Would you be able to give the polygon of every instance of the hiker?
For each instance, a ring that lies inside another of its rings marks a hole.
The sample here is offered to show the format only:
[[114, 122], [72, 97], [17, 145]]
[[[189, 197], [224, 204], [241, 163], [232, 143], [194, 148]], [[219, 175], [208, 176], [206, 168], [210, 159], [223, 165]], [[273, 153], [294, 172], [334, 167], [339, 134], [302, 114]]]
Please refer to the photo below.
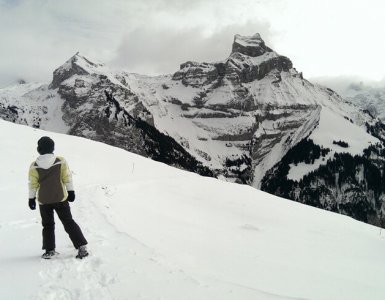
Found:
[[37, 197], [42, 221], [43, 250], [46, 252], [41, 257], [45, 259], [49, 259], [58, 254], [55, 250], [55, 233], [54, 210], [61, 221], [73, 244], [78, 251], [76, 258], [81, 259], [89, 255], [86, 248], [87, 242], [79, 226], [73, 219], [71, 214], [69, 202], [73, 202], [75, 198], [71, 172], [65, 159], [54, 155], [54, 141], [50, 138], [46, 136], [39, 139], [37, 150], [40, 155], [31, 165], [29, 171], [29, 206], [31, 210], [36, 210], [36, 199]]

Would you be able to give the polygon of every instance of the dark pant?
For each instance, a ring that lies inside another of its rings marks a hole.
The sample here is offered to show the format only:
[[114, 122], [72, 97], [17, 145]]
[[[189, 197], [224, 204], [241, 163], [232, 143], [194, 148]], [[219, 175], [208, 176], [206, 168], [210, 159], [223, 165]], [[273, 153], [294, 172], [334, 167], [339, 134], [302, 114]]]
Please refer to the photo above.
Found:
[[59, 203], [39, 205], [43, 228], [42, 234], [43, 236], [43, 249], [47, 250], [51, 250], [55, 249], [55, 233], [54, 210], [56, 212], [63, 225], [65, 230], [68, 234], [75, 248], [77, 249], [81, 246], [87, 244], [87, 241], [84, 237], [80, 228], [77, 224], [73, 219], [71, 214], [70, 207], [68, 201], [64, 201]]

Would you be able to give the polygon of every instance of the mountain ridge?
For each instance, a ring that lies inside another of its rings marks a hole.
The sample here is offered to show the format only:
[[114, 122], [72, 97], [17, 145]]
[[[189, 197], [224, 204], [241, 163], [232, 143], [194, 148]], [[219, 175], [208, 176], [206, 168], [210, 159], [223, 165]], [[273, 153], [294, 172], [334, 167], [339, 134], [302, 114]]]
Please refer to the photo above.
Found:
[[[318, 142], [319, 146], [328, 145], [331, 151], [325, 161], [321, 161], [316, 167], [324, 165], [337, 154], [345, 152], [355, 155], [363, 155], [366, 148], [376, 145], [377, 151], [381, 151], [385, 130], [381, 123], [368, 113], [353, 106], [331, 89], [309, 82], [294, 68], [290, 59], [278, 54], [265, 45], [259, 34], [251, 36], [235, 35], [230, 56], [222, 61], [211, 63], [185, 62], [175, 74], [153, 77], [114, 71], [102, 64], [92, 62], [78, 53], [54, 71], [51, 84], [25, 94], [21, 97], [1, 97], [0, 117], [16, 122], [97, 140], [191, 171], [260, 188], [268, 172], [278, 165], [291, 149], [309, 137]], [[343, 132], [336, 135], [335, 139], [342, 140], [349, 145], [358, 145], [355, 149], [332, 146], [334, 131], [339, 132], [339, 128], [325, 126], [331, 120], [350, 134], [348, 140], [343, 139]], [[56, 115], [64, 121], [58, 128], [54, 128], [49, 105], [55, 108]], [[381, 205], [374, 210], [380, 215], [385, 208], [383, 201], [377, 199]], [[28, 111], [38, 122], [32, 123], [21, 116], [28, 115]], [[269, 181], [279, 180], [270, 172]], [[360, 205], [371, 205], [371, 198]], [[167, 149], [171, 156], [166, 155], [161, 149]], [[280, 191], [268, 190], [273, 194]], [[127, 120], [139, 120], [131, 123]], [[44, 101], [38, 96], [43, 95]]]

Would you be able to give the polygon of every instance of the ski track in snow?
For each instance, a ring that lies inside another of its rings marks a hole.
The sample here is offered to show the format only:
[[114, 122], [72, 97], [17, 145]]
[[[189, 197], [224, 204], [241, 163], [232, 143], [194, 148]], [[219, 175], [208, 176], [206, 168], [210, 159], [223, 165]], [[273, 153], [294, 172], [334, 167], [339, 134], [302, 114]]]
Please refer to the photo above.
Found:
[[[68, 246], [67, 249], [57, 249], [60, 253], [58, 257], [50, 260], [42, 260], [39, 274], [41, 285], [37, 290], [38, 294], [30, 298], [34, 300], [56, 300], [127, 299], [145, 299], [164, 300], [175, 297], [184, 288], [195, 292], [190, 295], [185, 295], [184, 299], [222, 299], [222, 295], [229, 299], [239, 299], [240, 295], [245, 299], [260, 298], [278, 300], [299, 298], [277, 295], [233, 282], [228, 281], [208, 275], [203, 278], [198, 275], [190, 274], [179, 266], [168, 261], [154, 250], [126, 232], [120, 232], [109, 219], [108, 212], [108, 203], [97, 203], [93, 201], [94, 196], [99, 192], [104, 194], [107, 199], [114, 194], [116, 187], [101, 185], [95, 185], [80, 189], [78, 198], [72, 206], [74, 217], [81, 227], [89, 241], [90, 256], [82, 260], [75, 259], [76, 251], [72, 250], [72, 246]], [[21, 220], [8, 224], [18, 226], [27, 223]], [[246, 224], [244, 229], [253, 230], [260, 230], [256, 227]], [[120, 257], [125, 259], [117, 265], [116, 257]], [[116, 285], [114, 289], [115, 293], [111, 292], [110, 285]], [[165, 276], [151, 276], [160, 272]], [[143, 287], [144, 283], [148, 285], [147, 289]], [[179, 292], [174, 291], [177, 285]], [[59, 238], [68, 238], [66, 235]], [[104, 206], [104, 211], [100, 206]]]
[[[89, 243], [90, 252], [90, 256], [81, 260], [75, 259], [76, 251], [71, 250], [72, 254], [66, 254], [70, 251], [64, 251], [56, 258], [49, 260], [42, 260], [43, 268], [39, 273], [42, 283], [38, 294], [34, 299], [38, 300], [49, 299], [59, 299], [63, 300], [82, 299], [113, 299], [113, 298], [107, 286], [115, 281], [115, 277], [105, 270], [104, 266], [107, 260], [98, 255], [99, 249], [108, 246], [105, 242], [108, 238], [104, 231], [97, 230], [96, 220], [100, 221], [98, 214], [100, 214], [91, 203], [92, 197], [86, 201], [79, 200], [72, 205], [72, 209], [80, 218], [74, 217], [82, 229]], [[57, 220], [58, 226], [61, 226], [60, 221]], [[105, 224], [99, 224], [105, 227]]]
[[[114, 280], [106, 273], [100, 270], [102, 262], [100, 258], [91, 257], [87, 260], [79, 261], [72, 257], [64, 256], [60, 255], [60, 258], [50, 260], [42, 262], [47, 265], [44, 271], [40, 271], [39, 275], [44, 283], [42, 285], [39, 289], [39, 293], [35, 299], [69, 299], [112, 299], [111, 295], [108, 289], [108, 284]], [[70, 281], [71, 285], [67, 285]]]
[[[77, 200], [72, 206], [73, 213], [80, 217], [74, 217], [82, 229], [89, 243], [90, 256], [82, 260], [78, 260], [74, 257], [76, 253], [73, 249], [71, 254], [67, 254], [68, 251], [63, 251], [57, 258], [49, 260], [42, 260], [43, 270], [39, 273], [42, 283], [37, 296], [32, 298], [37, 300], [54, 299], [66, 300], [85, 299], [131, 299], [117, 295], [112, 295], [108, 286], [115, 283], [127, 287], [126, 278], [119, 277], [119, 267], [113, 265], [115, 257], [131, 257], [136, 260], [139, 258], [144, 262], [137, 266], [131, 265], [129, 258], [120, 268], [129, 269], [133, 277], [146, 277], [153, 272], [152, 268], [160, 267], [158, 259], [151, 249], [126, 233], [118, 231], [112, 223], [108, 221], [107, 216], [101, 212], [93, 201], [95, 191], [102, 190], [107, 198], [112, 195], [114, 189], [105, 185], [101, 186], [88, 186], [85, 193], [80, 189], [79, 198], [84, 200]], [[143, 293], [133, 293], [134, 299], [158, 299], [146, 297]], [[109, 257], [103, 254], [109, 252]], [[128, 254], [126, 249], [130, 249]]]
[[[130, 280], [140, 283], [152, 281], [151, 274], [157, 269], [168, 268], [165, 278], [158, 284], [158, 288], [148, 290], [160, 292], [161, 287], [167, 285], [171, 287], [182, 276], [189, 284], [200, 285], [198, 280], [184, 274], [183, 270], [178, 270], [163, 266], [160, 258], [153, 250], [125, 232], [119, 232], [92, 200], [96, 190], [102, 190], [107, 198], [113, 194], [114, 188], [104, 186], [89, 186], [85, 192], [79, 194], [83, 200], [77, 200], [71, 209], [81, 218], [75, 218], [88, 238], [90, 256], [82, 260], [74, 258], [76, 251], [71, 254], [61, 254], [55, 259], [42, 261], [43, 268], [39, 275], [43, 284], [40, 286], [38, 296], [31, 298], [35, 300], [58, 299], [62, 300], [91, 299], [168, 299], [156, 296], [153, 291], [147, 296], [143, 291], [143, 287], [117, 295], [112, 295], [108, 287], [112, 284], [121, 285], [125, 289]], [[114, 266], [112, 258], [128, 256], [127, 262], [120, 266]], [[127, 268], [133, 277], [127, 278], [119, 277], [119, 269], [125, 269], [123, 273], [127, 275]], [[125, 294], [132, 297], [121, 297]], [[102, 255], [109, 252], [108, 257]], [[97, 229], [103, 226], [103, 230]], [[130, 249], [128, 254], [126, 249]], [[142, 262], [138, 264], [138, 259]]]

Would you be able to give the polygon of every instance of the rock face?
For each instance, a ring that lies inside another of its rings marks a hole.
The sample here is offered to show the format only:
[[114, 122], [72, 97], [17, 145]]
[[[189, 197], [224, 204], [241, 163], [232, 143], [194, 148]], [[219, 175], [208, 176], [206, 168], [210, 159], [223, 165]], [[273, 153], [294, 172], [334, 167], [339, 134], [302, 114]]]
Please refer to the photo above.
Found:
[[[382, 177], [371, 183], [372, 174], [385, 173], [381, 168], [385, 130], [384, 125], [369, 114], [348, 103], [332, 90], [309, 82], [294, 69], [291, 61], [268, 47], [258, 34], [251, 37], [235, 35], [230, 56], [225, 60], [213, 63], [185, 62], [174, 75], [152, 77], [113, 71], [103, 64], [93, 62], [77, 53], [54, 72], [52, 83], [37, 87], [23, 85], [23, 92], [19, 87], [0, 90], [0, 118], [40, 128], [84, 137], [113, 145], [174, 166], [208, 176], [214, 176], [224, 180], [246, 184], [301, 202], [350, 215], [358, 219], [383, 226], [385, 192], [377, 187]], [[358, 160], [353, 171], [350, 168], [344, 153]], [[311, 139], [314, 147], [300, 146]], [[369, 174], [353, 180], [353, 174]], [[348, 170], [345, 176], [340, 176], [341, 170]], [[321, 171], [325, 166], [329, 172]]]
[[[152, 115], [138, 98], [136, 94], [131, 91], [129, 87], [124, 86], [124, 77], [117, 77], [112, 80], [97, 69], [104, 66], [92, 63], [83, 57], [76, 55], [66, 62], [72, 64], [74, 69], [60, 68], [55, 71], [53, 81], [58, 84], [58, 93], [65, 101], [62, 107], [63, 119], [67, 124], [71, 124], [68, 134], [86, 137], [128, 150], [135, 153], [184, 169], [192, 171], [205, 176], [213, 176], [212, 170], [206, 168], [173, 139], [157, 130], [153, 125]], [[125, 104], [130, 106], [130, 113], [116, 98], [125, 99]], [[67, 74], [76, 74], [71, 76], [67, 79]]]
[[87, 68], [82, 66], [93, 67], [104, 66], [101, 64], [96, 64], [91, 62], [84, 57], [77, 54], [74, 56], [63, 65], [54, 71], [53, 76], [53, 80], [49, 86], [50, 89], [55, 89], [59, 87], [61, 83], [70, 78], [76, 75], [90, 75], [86, 70]]
[[239, 86], [243, 83], [251, 82], [255, 80], [259, 80], [265, 77], [270, 72], [274, 70], [278, 77], [281, 71], [288, 72], [292, 67], [292, 62], [287, 58], [278, 54], [266, 46], [259, 34], [249, 37], [245, 37], [238, 35], [235, 36], [230, 57], [223, 62], [212, 64], [208, 63], [186, 62], [180, 66], [180, 71], [176, 72], [173, 77], [174, 80], [181, 80], [185, 86], [200, 87], [210, 84], [214, 88], [222, 85], [225, 78], [234, 84]]
[[237, 52], [247, 56], [254, 57], [260, 56], [266, 53], [267, 52], [273, 52], [273, 50], [266, 46], [260, 35], [258, 33], [250, 37], [247, 36], [235, 35], [234, 40], [232, 47], [232, 53], [233, 53]]

